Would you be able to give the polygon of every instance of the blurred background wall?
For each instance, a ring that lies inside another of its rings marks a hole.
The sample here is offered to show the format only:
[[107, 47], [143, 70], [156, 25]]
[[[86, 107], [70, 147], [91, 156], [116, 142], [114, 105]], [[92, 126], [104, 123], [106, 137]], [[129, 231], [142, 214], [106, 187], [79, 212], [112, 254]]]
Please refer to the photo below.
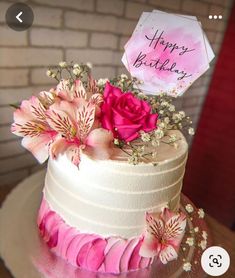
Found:
[[[10, 29], [5, 23], [5, 13], [7, 9], [14, 1], [0, 1], [0, 6], [0, 180], [1, 188], [14, 186], [17, 182], [44, 166], [40, 166], [30, 153], [21, 147], [19, 138], [10, 133], [10, 125], [12, 121], [13, 110], [9, 104], [18, 102], [42, 90], [48, 89], [53, 86], [53, 80], [49, 79], [45, 73], [48, 66], [56, 64], [62, 60], [78, 62], [92, 62], [94, 66], [93, 74], [97, 77], [112, 77], [125, 71], [120, 59], [123, 53], [123, 46], [130, 36], [142, 12], [157, 9], [170, 12], [196, 15], [200, 20], [216, 55], [218, 55], [232, 4], [233, 0], [132, 0], [38, 0], [24, 1], [33, 8], [35, 18], [33, 26], [29, 30], [21, 32], [16, 32]], [[191, 116], [196, 127], [211, 78], [216, 60], [215, 58], [210, 69], [202, 77], [198, 79], [183, 97], [176, 101], [177, 106]], [[207, 17], [211, 15], [223, 15], [223, 20], [212, 20]]]

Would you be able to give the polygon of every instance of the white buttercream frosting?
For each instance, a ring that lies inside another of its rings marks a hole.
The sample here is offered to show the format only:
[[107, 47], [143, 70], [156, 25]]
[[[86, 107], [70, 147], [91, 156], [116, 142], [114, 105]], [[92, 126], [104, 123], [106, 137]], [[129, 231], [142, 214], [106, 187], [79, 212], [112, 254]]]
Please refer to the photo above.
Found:
[[109, 160], [97, 160], [93, 159], [92, 154], [89, 150], [81, 154], [81, 161], [79, 165], [79, 169], [68, 160], [66, 154], [60, 156], [55, 160], [49, 159], [48, 168], [45, 183], [44, 194], [47, 201], [53, 210], [57, 212], [67, 223], [81, 231], [99, 234], [105, 236], [115, 235], [127, 238], [140, 235], [144, 231], [145, 221], [145, 211], [156, 212], [160, 211], [162, 207], [167, 205], [173, 210], [177, 210], [179, 206], [180, 195], [187, 156], [187, 144], [182, 134], [178, 131], [173, 131], [179, 139], [178, 148], [162, 143], [157, 148], [157, 165], [155, 166], [151, 163], [141, 163], [137, 165], [132, 165], [127, 162], [127, 157], [121, 150], [117, 149]]

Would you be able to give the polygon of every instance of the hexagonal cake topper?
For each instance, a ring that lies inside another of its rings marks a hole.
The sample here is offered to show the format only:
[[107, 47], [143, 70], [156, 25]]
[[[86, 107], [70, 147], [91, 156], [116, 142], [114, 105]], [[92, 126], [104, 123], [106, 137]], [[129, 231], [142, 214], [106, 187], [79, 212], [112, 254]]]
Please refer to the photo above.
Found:
[[203, 74], [209, 67], [210, 61], [215, 57], [208, 40], [201, 27], [201, 23], [193, 16], [189, 16], [165, 13], [160, 11], [155, 10], [150, 13], [143, 13], [130, 39], [125, 46], [125, 51], [122, 60], [125, 66], [132, 76], [137, 78], [142, 81], [142, 84], [137, 86], [147, 94], [155, 94], [166, 93], [172, 96], [179, 96], [183, 94], [193, 82]]

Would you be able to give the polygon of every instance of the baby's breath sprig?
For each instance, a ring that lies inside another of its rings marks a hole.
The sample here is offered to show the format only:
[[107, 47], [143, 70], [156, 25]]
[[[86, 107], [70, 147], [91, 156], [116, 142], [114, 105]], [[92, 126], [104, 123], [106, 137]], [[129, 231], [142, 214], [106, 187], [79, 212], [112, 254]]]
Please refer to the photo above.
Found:
[[185, 235], [180, 247], [180, 248], [182, 255], [182, 263], [183, 263], [182, 267], [184, 271], [189, 273], [194, 271], [195, 267], [198, 263], [198, 260], [195, 260], [187, 261], [186, 257], [190, 249], [190, 248], [194, 249], [194, 252], [196, 252], [195, 258], [197, 257], [199, 258], [202, 254], [204, 250], [208, 247], [208, 234], [206, 230], [203, 230], [201, 225], [197, 226], [194, 225], [200, 222], [200, 214], [202, 210], [204, 215], [204, 213], [203, 209], [198, 209], [194, 207], [189, 203], [184, 205], [186, 215], [188, 219], [193, 225], [189, 226], [190, 225], [187, 225], [185, 231]]
[[57, 66], [53, 66], [48, 69], [46, 73], [48, 77], [54, 78], [55, 79], [59, 82], [63, 78], [68, 80], [70, 85], [72, 86], [72, 85], [76, 79], [80, 79], [81, 80], [86, 84], [87, 80], [87, 78], [90, 74], [91, 68], [92, 67], [91, 63], [83, 64], [78, 64], [68, 63], [64, 61], [61, 61]]
[[[129, 156], [128, 162], [134, 165], [135, 165], [141, 162], [149, 162], [153, 160], [151, 159], [153, 155], [153, 152], [147, 152], [145, 149], [146, 146], [144, 144], [140, 145], [141, 144], [137, 145], [129, 143], [130, 149], [130, 158]], [[149, 157], [150, 155], [150, 158]]]
[[142, 92], [136, 86], [142, 82], [140, 81], [134, 77], [129, 78], [126, 74], [122, 74], [117, 77], [110, 80], [110, 83], [115, 86], [119, 87], [124, 93], [127, 92], [131, 92], [135, 95], [138, 96], [139, 92], [140, 93]]
[[175, 106], [173, 103], [174, 98], [165, 94], [161, 94], [156, 96], [151, 96], [147, 99], [152, 108], [152, 112], [154, 113], [158, 113], [158, 120], [159, 118], [158, 124], [162, 123], [162, 129], [166, 131], [167, 130], [183, 130], [181, 131], [187, 130], [189, 135], [194, 135], [194, 130], [192, 127], [192, 121], [190, 117], [186, 115], [184, 111], [177, 111]]
[[152, 160], [156, 157], [156, 153], [154, 152], [148, 152], [146, 149], [146, 144], [144, 143], [139, 139], [134, 142], [129, 142], [127, 143], [123, 141], [118, 139], [114, 139], [114, 143], [116, 147], [120, 148], [123, 152], [129, 156], [128, 161], [131, 164], [136, 165], [141, 162], [151, 162], [155, 165], [157, 164]]

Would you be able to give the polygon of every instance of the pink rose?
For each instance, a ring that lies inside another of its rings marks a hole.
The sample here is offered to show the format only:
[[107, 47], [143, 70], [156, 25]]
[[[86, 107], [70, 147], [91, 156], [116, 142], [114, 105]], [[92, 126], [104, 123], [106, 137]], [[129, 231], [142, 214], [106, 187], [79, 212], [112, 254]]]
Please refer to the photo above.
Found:
[[113, 86], [107, 82], [104, 91], [104, 101], [101, 107], [101, 118], [102, 126], [106, 129], [111, 130], [115, 138], [121, 139], [127, 142], [131, 141], [139, 137], [139, 131], [143, 130], [143, 131], [147, 132], [151, 131], [156, 128], [158, 114], [151, 114], [151, 106], [145, 101], [141, 100], [136, 97], [130, 92], [124, 93], [117, 87]]

